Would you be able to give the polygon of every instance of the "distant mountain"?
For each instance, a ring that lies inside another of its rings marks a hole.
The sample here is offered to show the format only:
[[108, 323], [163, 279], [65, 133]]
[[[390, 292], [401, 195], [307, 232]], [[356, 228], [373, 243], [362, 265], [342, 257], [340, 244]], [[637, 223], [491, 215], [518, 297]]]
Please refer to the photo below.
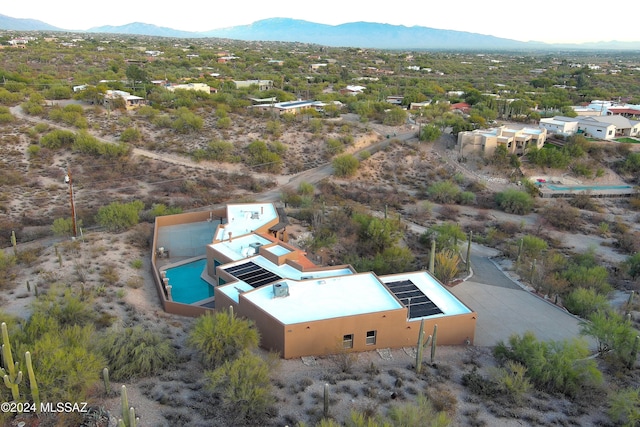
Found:
[[165, 37], [180, 38], [199, 38], [206, 37], [202, 33], [198, 33], [176, 30], [169, 28], [143, 23], [136, 22], [118, 26], [103, 26], [90, 28], [87, 32], [94, 33], [107, 33], [141, 35]]
[[0, 29], [26, 31], [65, 31], [59, 28], [38, 20], [29, 19], [25, 19], [15, 18], [0, 14]]
[[205, 33], [207, 36], [243, 40], [279, 41], [312, 43], [329, 46], [392, 49], [529, 49], [545, 46], [541, 43], [529, 43], [473, 33], [416, 26], [412, 27], [385, 24], [362, 22], [349, 23], [333, 26], [286, 18], [273, 18], [255, 22], [253, 24], [209, 31]]
[[[568, 49], [640, 49], [640, 42], [607, 42], [576, 44], [548, 44], [540, 42], [523, 42], [504, 38], [461, 31], [446, 30], [417, 26], [410, 27], [377, 23], [357, 22], [338, 25], [334, 26], [286, 18], [273, 18], [257, 21], [252, 24], [200, 32], [181, 31], [149, 24], [136, 22], [120, 26], [106, 26], [94, 27], [86, 31], [92, 33], [128, 34], [178, 38], [199, 38], [210, 37], [252, 41], [274, 41], [310, 43], [328, 46], [391, 49], [460, 50], [532, 50], [543, 49], [547, 50]], [[13, 30], [28, 30], [67, 31], [36, 20], [20, 19], [0, 15], [0, 29]]]

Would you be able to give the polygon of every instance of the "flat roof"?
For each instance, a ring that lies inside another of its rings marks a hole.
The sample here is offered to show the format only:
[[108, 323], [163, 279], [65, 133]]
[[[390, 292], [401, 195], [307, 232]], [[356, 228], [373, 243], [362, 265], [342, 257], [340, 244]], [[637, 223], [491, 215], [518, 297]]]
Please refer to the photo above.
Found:
[[267, 286], [243, 293], [244, 297], [279, 321], [284, 324], [293, 324], [347, 316], [399, 309], [403, 308], [402, 304], [393, 296], [374, 274], [369, 272], [346, 276], [300, 281], [284, 279], [276, 283], [288, 286], [288, 296], [282, 297], [275, 297], [274, 286]]
[[229, 259], [236, 261], [258, 254], [257, 246], [266, 245], [272, 243], [271, 241], [257, 234], [253, 233], [237, 237], [233, 237], [231, 241], [227, 240], [222, 241], [209, 245]]
[[409, 281], [415, 285], [424, 295], [440, 309], [441, 313], [425, 316], [417, 317], [417, 319], [426, 318], [442, 317], [446, 316], [470, 313], [473, 312], [451, 293], [426, 271], [414, 272], [390, 275], [380, 277], [381, 281], [386, 284], [401, 281]]
[[220, 227], [215, 237], [218, 240], [228, 240], [230, 231], [233, 238], [248, 234], [262, 227], [272, 221], [278, 218], [276, 209], [272, 203], [256, 203], [252, 204], [235, 204], [227, 206], [227, 223]]

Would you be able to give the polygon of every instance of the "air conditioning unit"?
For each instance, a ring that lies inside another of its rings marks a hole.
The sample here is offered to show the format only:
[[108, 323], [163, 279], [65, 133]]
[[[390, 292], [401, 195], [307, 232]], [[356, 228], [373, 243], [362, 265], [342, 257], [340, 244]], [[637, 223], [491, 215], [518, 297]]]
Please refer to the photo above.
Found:
[[253, 242], [255, 243], [250, 243], [249, 246], [255, 250], [255, 253], [258, 253], [259, 251], [259, 249], [262, 245], [262, 243], [258, 242]]
[[287, 284], [285, 283], [279, 283], [281, 282], [271, 285], [273, 286], [274, 298], [280, 298], [289, 296], [289, 288]]

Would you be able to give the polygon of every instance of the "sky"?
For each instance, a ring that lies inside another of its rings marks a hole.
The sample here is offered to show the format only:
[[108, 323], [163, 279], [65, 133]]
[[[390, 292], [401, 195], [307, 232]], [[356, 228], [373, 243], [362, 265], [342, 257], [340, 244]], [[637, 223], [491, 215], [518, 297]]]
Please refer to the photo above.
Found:
[[287, 0], [263, 1], [247, 0], [239, 2], [227, 1], [193, 2], [184, 8], [177, 2], [168, 3], [145, 0], [112, 0], [103, 3], [74, 0], [32, 0], [27, 3], [8, 1], [0, 7], [0, 14], [16, 18], [37, 19], [60, 28], [72, 30], [86, 30], [92, 27], [107, 25], [115, 26], [138, 22], [187, 31], [204, 31], [240, 25], [247, 25], [262, 19], [281, 17], [299, 19], [330, 25], [361, 21], [464, 31], [523, 41], [539, 41], [551, 43], [576, 43], [606, 41], [640, 41], [640, 33], [637, 29], [637, 15], [615, 6], [608, 13], [606, 4], [600, 4], [597, 9], [555, 0], [515, 3], [504, 0], [448, 0], [442, 1], [406, 0], [399, 2], [387, 2], [330, 0], [314, 1]]

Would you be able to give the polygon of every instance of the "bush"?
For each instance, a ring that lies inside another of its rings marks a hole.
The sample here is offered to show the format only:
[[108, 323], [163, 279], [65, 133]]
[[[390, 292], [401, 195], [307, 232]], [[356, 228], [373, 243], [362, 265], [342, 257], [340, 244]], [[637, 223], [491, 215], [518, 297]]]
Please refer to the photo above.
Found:
[[580, 213], [578, 209], [563, 203], [554, 203], [544, 208], [543, 216], [548, 223], [557, 228], [562, 230], [571, 231], [578, 229], [580, 222]]
[[547, 242], [542, 239], [535, 236], [525, 235], [522, 239], [522, 255], [528, 258], [536, 258], [540, 256], [542, 252], [547, 250], [548, 246]]
[[511, 336], [508, 345], [500, 341], [494, 349], [494, 356], [501, 361], [516, 361], [527, 368], [527, 375], [538, 388], [550, 392], [559, 392], [574, 397], [587, 389], [600, 385], [602, 381], [602, 374], [597, 368], [596, 362], [592, 359], [587, 359], [590, 353], [587, 342], [583, 340], [576, 340], [559, 342], [555, 341], [542, 342], [537, 340], [533, 332], [525, 332], [522, 337], [515, 335]]
[[509, 189], [496, 194], [496, 202], [504, 212], [522, 215], [529, 213], [532, 209], [534, 205], [534, 201], [528, 193], [512, 189]]
[[201, 360], [205, 368], [216, 368], [224, 363], [237, 357], [242, 351], [256, 348], [259, 342], [259, 335], [251, 321], [239, 318], [226, 312], [217, 312], [213, 314], [206, 314], [198, 318], [188, 337], [188, 344], [199, 352]]
[[631, 278], [635, 279], [640, 277], [640, 252], [629, 257], [624, 263], [627, 272]]
[[452, 203], [456, 201], [460, 195], [461, 191], [458, 185], [451, 181], [442, 181], [431, 184], [428, 188], [427, 191], [428, 196], [435, 202], [440, 203]]
[[597, 293], [596, 289], [582, 288], [577, 288], [569, 293], [563, 300], [563, 304], [570, 312], [583, 318], [587, 318], [592, 314], [598, 311], [605, 310], [609, 307], [609, 304], [606, 296]]
[[635, 363], [637, 355], [637, 349], [633, 350], [635, 339], [638, 333], [623, 315], [610, 311], [598, 311], [589, 317], [589, 321], [581, 323], [581, 334], [591, 336], [595, 338], [598, 344], [598, 350], [601, 355], [606, 355], [610, 361], [618, 365], [623, 365], [628, 368], [632, 368]]
[[190, 111], [189, 109], [183, 106], [178, 108], [175, 119], [171, 122], [171, 126], [176, 132], [185, 134], [193, 132], [198, 131], [203, 128], [203, 119]]
[[447, 284], [453, 280], [459, 272], [459, 268], [458, 268], [460, 260], [459, 255], [455, 252], [451, 250], [444, 250], [435, 254], [435, 269], [434, 274], [442, 283]]
[[451, 425], [451, 421], [445, 412], [437, 412], [426, 396], [419, 394], [416, 403], [407, 403], [391, 406], [388, 412], [388, 425], [412, 427], [443, 427]]
[[40, 143], [43, 147], [53, 149], [66, 148], [70, 147], [74, 144], [76, 137], [75, 133], [70, 131], [64, 130], [56, 129], [42, 136], [40, 140]]
[[142, 138], [142, 134], [139, 129], [135, 128], [126, 128], [122, 133], [120, 137], [120, 141], [123, 142], [136, 142], [141, 140]]
[[611, 419], [616, 425], [633, 426], [640, 425], [640, 389], [636, 388], [626, 388], [612, 394], [609, 401], [609, 409], [608, 413]]
[[206, 375], [210, 382], [209, 388], [220, 396], [223, 408], [234, 425], [265, 425], [266, 421], [272, 417], [275, 411], [274, 407], [275, 399], [272, 392], [269, 365], [258, 356], [254, 355], [247, 351], [242, 351], [237, 357], [226, 362], [213, 371], [208, 371]]
[[100, 340], [98, 347], [106, 359], [112, 379], [123, 382], [136, 378], [146, 377], [155, 375], [174, 365], [176, 361], [176, 352], [170, 340], [159, 333], [139, 326], [110, 331]]
[[338, 177], [349, 177], [355, 175], [358, 169], [359, 165], [359, 160], [351, 154], [345, 154], [337, 157], [333, 160], [332, 165], [334, 170], [334, 174]]
[[111, 231], [122, 231], [132, 227], [139, 223], [139, 215], [144, 206], [141, 201], [134, 201], [132, 202], [123, 204], [118, 202], [113, 202], [107, 206], [99, 209], [96, 218], [97, 223]]

